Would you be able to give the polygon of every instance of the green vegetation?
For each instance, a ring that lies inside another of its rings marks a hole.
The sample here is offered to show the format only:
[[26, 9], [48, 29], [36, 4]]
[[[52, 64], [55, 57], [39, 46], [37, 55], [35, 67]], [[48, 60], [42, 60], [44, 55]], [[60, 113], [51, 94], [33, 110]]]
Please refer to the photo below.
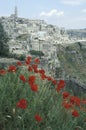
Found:
[[9, 39], [5, 31], [4, 30], [3, 26], [0, 20], [0, 55], [3, 56], [7, 56], [9, 53], [9, 48], [7, 44], [7, 43]]
[[40, 56], [44, 56], [44, 53], [41, 51], [31, 50], [30, 53], [31, 55]]
[[25, 40], [29, 37], [28, 36], [27, 34], [22, 34], [20, 35], [15, 39], [22, 41], [20, 40]]
[[[58, 82], [52, 77], [46, 75], [46, 73], [42, 68], [41, 70], [37, 67], [38, 65], [39, 59], [35, 58], [36, 59], [33, 59], [34, 63], [32, 66], [30, 63], [32, 59], [33, 58], [29, 56], [25, 61], [25, 63], [18, 62], [17, 61], [16, 66], [12, 65], [10, 66], [5, 70], [0, 70], [0, 121], [0, 130], [74, 130], [78, 129], [81, 130], [85, 130], [86, 126], [86, 109], [85, 111], [86, 104], [81, 104], [81, 102], [79, 98], [83, 99], [83, 95], [80, 96], [82, 97], [75, 97], [72, 92], [68, 93], [66, 89], [64, 92], [62, 92], [65, 87], [65, 81], [61, 80]], [[66, 104], [69, 102], [70, 105]], [[51, 86], [53, 85], [54, 87]]]
[[77, 43], [73, 44], [70, 45], [65, 47], [66, 48], [60, 47], [61, 48], [58, 54], [58, 57], [61, 63], [61, 68], [64, 69], [64, 70], [67, 76], [68, 75], [72, 77], [75, 77], [80, 81], [83, 83], [86, 83], [86, 49], [81, 49], [80, 45]]

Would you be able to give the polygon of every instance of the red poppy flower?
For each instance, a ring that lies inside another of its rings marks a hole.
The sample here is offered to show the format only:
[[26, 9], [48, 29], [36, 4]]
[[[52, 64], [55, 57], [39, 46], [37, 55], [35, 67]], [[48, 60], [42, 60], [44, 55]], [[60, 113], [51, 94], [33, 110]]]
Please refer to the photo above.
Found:
[[39, 58], [35, 58], [34, 61], [35, 63], [39, 64], [40, 62]]
[[24, 75], [20, 75], [20, 80], [23, 80], [21, 81], [26, 82], [26, 79]]
[[38, 69], [34, 69], [34, 72], [37, 73], [39, 72]]
[[71, 96], [70, 98], [70, 102], [73, 104], [80, 106], [81, 101], [80, 98], [79, 98], [75, 96]]
[[32, 84], [34, 85], [31, 85], [31, 90], [35, 92], [39, 91], [38, 90], [38, 86], [36, 84]]
[[38, 114], [36, 114], [35, 117], [35, 119], [37, 122], [41, 122], [42, 121], [42, 117]]
[[33, 69], [30, 65], [28, 68], [28, 71], [32, 71]]
[[38, 66], [37, 64], [32, 64], [32, 68], [34, 69], [39, 67]]
[[17, 70], [16, 66], [12, 65], [8, 67], [8, 71], [11, 72], [15, 72]]
[[29, 65], [31, 61], [26, 59], [25, 61], [26, 65]]
[[26, 109], [27, 107], [27, 101], [25, 99], [21, 99], [17, 104], [17, 108], [18, 107], [22, 109]]
[[42, 69], [40, 70], [39, 71], [40, 74], [45, 74], [45, 70]]
[[29, 65], [31, 62], [32, 57], [30, 56], [28, 56], [25, 61], [26, 65]]
[[28, 81], [29, 85], [33, 85], [36, 79], [37, 78], [33, 75], [31, 76], [29, 76], [29, 80]]
[[48, 81], [52, 81], [52, 77], [48, 76], [46, 77]]
[[29, 61], [33, 58], [30, 56], [28, 56], [27, 59]]
[[69, 97], [70, 94], [67, 92], [63, 92], [62, 95], [64, 99]]
[[60, 88], [64, 88], [65, 84], [65, 81], [64, 80], [60, 80], [58, 84], [59, 87], [60, 85]]
[[45, 74], [41, 74], [40, 76], [42, 80], [45, 80], [46, 79], [46, 75]]
[[72, 107], [73, 105], [72, 104], [65, 101], [61, 104], [65, 107], [64, 108], [68, 109]]
[[0, 69], [0, 75], [2, 75], [6, 74], [6, 70], [2, 69], [1, 71]]
[[57, 84], [57, 80], [53, 79], [52, 82], [55, 86]]
[[18, 66], [21, 66], [22, 64], [19, 60], [17, 63]]
[[35, 73], [36, 73], [40, 72], [38, 70], [38, 65], [36, 64], [32, 64], [32, 67]]
[[74, 117], [78, 117], [79, 115], [78, 111], [74, 110], [73, 110], [72, 114]]
[[61, 89], [63, 89], [65, 86], [65, 81], [64, 80], [60, 80], [56, 88], [57, 92], [59, 93]]

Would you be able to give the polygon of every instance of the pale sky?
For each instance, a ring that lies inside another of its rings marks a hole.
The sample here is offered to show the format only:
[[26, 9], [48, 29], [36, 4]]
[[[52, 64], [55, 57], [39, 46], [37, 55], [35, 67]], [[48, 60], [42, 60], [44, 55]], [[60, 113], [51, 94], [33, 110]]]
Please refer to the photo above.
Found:
[[42, 19], [46, 21], [47, 23], [56, 25], [60, 27], [65, 27], [67, 29], [72, 28], [86, 28], [86, 0], [0, 0], [0, 17], [3, 16], [9, 16], [14, 13], [14, 7], [17, 6], [18, 8], [18, 16], [21, 17], [35, 19]]

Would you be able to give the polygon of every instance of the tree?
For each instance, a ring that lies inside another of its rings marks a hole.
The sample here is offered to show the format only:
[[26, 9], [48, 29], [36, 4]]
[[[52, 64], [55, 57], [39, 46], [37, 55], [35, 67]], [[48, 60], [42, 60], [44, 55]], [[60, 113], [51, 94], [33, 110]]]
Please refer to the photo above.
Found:
[[77, 42], [81, 50], [82, 44], [81, 46], [81, 42]]
[[31, 55], [40, 56], [38, 57], [44, 56], [44, 53], [41, 51], [31, 50], [30, 53]]
[[9, 39], [5, 31], [4, 30], [1, 20], [0, 21], [0, 55], [3, 56], [7, 56], [9, 53], [9, 47], [7, 43]]

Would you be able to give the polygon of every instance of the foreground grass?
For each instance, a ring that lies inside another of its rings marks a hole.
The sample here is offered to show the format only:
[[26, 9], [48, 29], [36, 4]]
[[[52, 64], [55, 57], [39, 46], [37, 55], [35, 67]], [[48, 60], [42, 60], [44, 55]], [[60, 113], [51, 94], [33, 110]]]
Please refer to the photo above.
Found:
[[[58, 82], [54, 79], [51, 77], [46, 75], [46, 73], [43, 69], [39, 69], [38, 66], [39, 62], [41, 62], [37, 58], [35, 59], [33, 64], [31, 64], [32, 59], [33, 58], [29, 57], [25, 60], [25, 63], [21, 64], [21, 62], [18, 62], [16, 66], [11, 65], [5, 70], [0, 70], [0, 130], [85, 130], [86, 128], [86, 99], [83, 100], [83, 94], [82, 97], [77, 97], [73, 96], [73, 93], [68, 93], [66, 89], [63, 93], [63, 89], [65, 88], [65, 81], [61, 80]], [[73, 98], [74, 99], [70, 100], [72, 96]]]

